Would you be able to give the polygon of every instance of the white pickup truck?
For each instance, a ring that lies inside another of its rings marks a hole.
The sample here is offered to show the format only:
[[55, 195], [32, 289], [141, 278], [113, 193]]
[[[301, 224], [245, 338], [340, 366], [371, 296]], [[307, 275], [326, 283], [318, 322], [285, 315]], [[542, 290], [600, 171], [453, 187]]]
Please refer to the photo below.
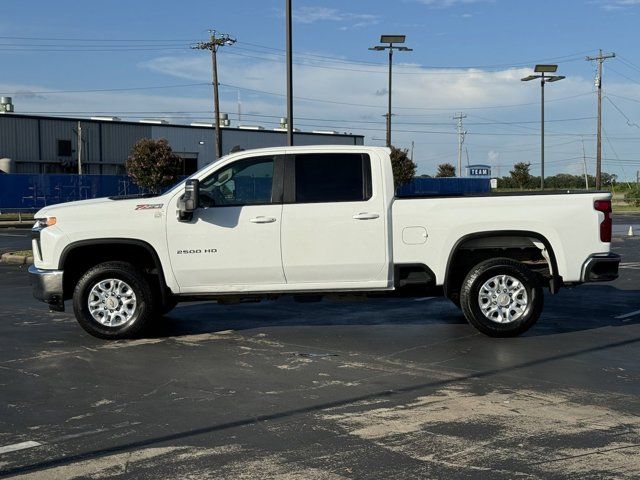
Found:
[[377, 297], [415, 297], [441, 294], [454, 301], [474, 327], [491, 336], [515, 336], [531, 328], [542, 312], [544, 286], [554, 293], [562, 286], [616, 279], [620, 257], [611, 252], [611, 194], [604, 192], [592, 192], [405, 198], [396, 198], [389, 149], [374, 147], [283, 147], [239, 152], [227, 156], [197, 172], [190, 178], [160, 196], [114, 197], [54, 205], [38, 211], [33, 231], [34, 266], [29, 269], [35, 297], [62, 311], [66, 300], [72, 298], [75, 315], [82, 328], [96, 337], [114, 339], [130, 337], [181, 302], [207, 299], [225, 302], [252, 301], [289, 294], [306, 301], [329, 295]]

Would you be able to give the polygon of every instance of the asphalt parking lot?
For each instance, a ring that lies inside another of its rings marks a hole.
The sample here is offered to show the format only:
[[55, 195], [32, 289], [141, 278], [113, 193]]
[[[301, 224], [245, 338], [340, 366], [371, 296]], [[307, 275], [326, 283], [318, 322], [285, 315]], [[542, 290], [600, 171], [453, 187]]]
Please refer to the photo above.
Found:
[[333, 301], [300, 305], [289, 300], [232, 306], [184, 303], [158, 322], [146, 338], [108, 343], [86, 335], [70, 313], [48, 313], [45, 306], [32, 299], [25, 268], [0, 264], [0, 477], [40, 479], [77, 478], [164, 478], [168, 479], [273, 478], [293, 479], [410, 478], [577, 478], [639, 479], [640, 475], [640, 236], [614, 238], [614, 250], [624, 256], [621, 277], [613, 283], [566, 289], [547, 299], [544, 313], [537, 326], [520, 339], [492, 339], [475, 332], [452, 304], [442, 299], [386, 300], [352, 303]]

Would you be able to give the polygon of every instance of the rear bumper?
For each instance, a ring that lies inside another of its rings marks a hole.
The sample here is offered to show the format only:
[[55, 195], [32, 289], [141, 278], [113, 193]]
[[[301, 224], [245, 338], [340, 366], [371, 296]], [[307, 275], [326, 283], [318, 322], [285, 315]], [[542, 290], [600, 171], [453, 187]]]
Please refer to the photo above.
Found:
[[41, 270], [32, 265], [28, 270], [33, 291], [33, 296], [37, 299], [47, 303], [52, 310], [64, 311], [63, 288], [63, 271], [59, 270]]
[[590, 256], [583, 265], [582, 272], [582, 282], [602, 282], [615, 280], [618, 276], [618, 270], [621, 259], [619, 255], [612, 253], [607, 254], [598, 254]]

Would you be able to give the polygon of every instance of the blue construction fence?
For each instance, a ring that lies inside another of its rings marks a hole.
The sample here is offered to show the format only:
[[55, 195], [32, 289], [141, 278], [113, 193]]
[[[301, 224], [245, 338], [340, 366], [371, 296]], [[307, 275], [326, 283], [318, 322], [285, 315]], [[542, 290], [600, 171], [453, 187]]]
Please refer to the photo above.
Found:
[[126, 195], [146, 193], [134, 184], [128, 176], [110, 175], [84, 175], [60, 174], [1, 174], [0, 179], [0, 211], [18, 210], [23, 211], [34, 211], [49, 205], [73, 201], [118, 195]]
[[403, 185], [398, 188], [396, 193], [398, 197], [427, 196], [448, 196], [478, 194], [489, 193], [491, 189], [489, 178], [416, 178], [407, 184]]
[[[0, 174], [0, 211], [34, 211], [49, 205], [73, 201], [112, 196], [137, 194], [146, 192], [134, 184], [127, 175], [90, 175], [56, 174]], [[416, 178], [411, 182], [400, 187], [397, 192], [398, 197], [425, 196], [444, 196], [487, 193], [491, 191], [489, 179], [465, 178]], [[255, 182], [237, 186], [237, 194], [241, 197], [245, 190], [252, 193], [250, 198], [256, 198], [256, 189], [268, 191], [268, 186], [259, 189]]]

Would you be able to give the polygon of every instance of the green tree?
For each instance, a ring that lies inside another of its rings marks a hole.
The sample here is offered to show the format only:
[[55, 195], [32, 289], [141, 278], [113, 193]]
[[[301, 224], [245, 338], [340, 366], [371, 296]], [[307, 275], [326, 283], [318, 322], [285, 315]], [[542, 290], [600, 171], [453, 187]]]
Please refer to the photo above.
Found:
[[439, 165], [438, 164], [438, 169], [436, 175], [436, 177], [440, 178], [449, 177], [455, 177], [456, 175], [456, 171], [454, 165], [453, 165], [449, 163], [444, 163]]
[[154, 193], [159, 193], [161, 189], [175, 182], [180, 172], [181, 159], [178, 155], [174, 154], [166, 139], [155, 140], [151, 139], [140, 139], [133, 147], [130, 155], [125, 164], [127, 172], [135, 184]]
[[640, 186], [637, 185], [633, 187], [625, 194], [625, 200], [626, 200], [633, 205], [637, 207], [640, 207]]
[[601, 175], [601, 182], [602, 186], [615, 186], [617, 182], [617, 174], [610, 174], [606, 172], [602, 172]]
[[525, 187], [530, 181], [532, 177], [530, 173], [530, 168], [531, 164], [529, 163], [520, 162], [515, 164], [513, 169], [510, 173], [511, 177], [516, 185], [521, 189], [524, 189]]
[[396, 188], [409, 182], [414, 178], [417, 166], [408, 156], [408, 149], [400, 149], [392, 146], [390, 155], [394, 179], [394, 184]]

